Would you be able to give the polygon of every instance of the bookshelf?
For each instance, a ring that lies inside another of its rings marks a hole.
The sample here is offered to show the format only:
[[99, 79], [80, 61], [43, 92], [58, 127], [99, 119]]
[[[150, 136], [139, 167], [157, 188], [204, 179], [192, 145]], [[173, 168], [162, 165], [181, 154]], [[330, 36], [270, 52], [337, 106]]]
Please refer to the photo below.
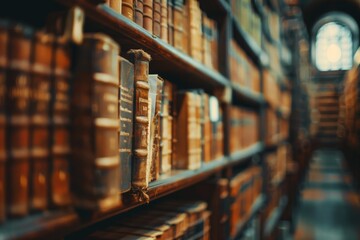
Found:
[[[280, 93], [289, 93], [294, 90], [294, 84], [278, 69], [273, 69], [271, 65], [272, 57], [265, 49], [263, 41], [268, 41], [278, 52], [285, 51], [287, 61], [283, 61], [286, 66], [292, 65], [291, 59], [296, 59], [281, 40], [274, 40], [269, 31], [272, 27], [266, 25], [266, 15], [268, 11], [276, 15], [280, 15], [282, 0], [280, 5], [267, 1], [263, 4], [256, 0], [249, 1], [250, 11], [262, 21], [261, 34], [261, 44], [256, 43], [251, 34], [244, 30], [244, 26], [239, 23], [231, 9], [231, 2], [223, 0], [211, 0], [211, 4], [205, 0], [199, 0], [200, 7], [208, 16], [216, 21], [218, 28], [218, 70], [212, 69], [172, 46], [122, 15], [116, 12], [107, 5], [96, 1], [76, 0], [53, 0], [32, 3], [31, 7], [44, 7], [45, 11], [37, 16], [34, 21], [29, 14], [17, 19], [14, 3], [6, 12], [2, 11], [0, 16], [22, 21], [40, 27], [46, 20], [46, 13], [52, 11], [68, 11], [75, 6], [79, 7], [83, 11], [85, 18], [85, 32], [96, 31], [105, 33], [121, 46], [120, 56], [125, 56], [129, 49], [140, 48], [151, 55], [150, 73], [155, 73], [169, 80], [181, 90], [200, 88], [219, 99], [221, 109], [223, 113], [224, 134], [223, 141], [223, 157], [204, 163], [197, 170], [181, 170], [175, 169], [161, 175], [157, 180], [150, 182], [147, 191], [150, 203], [197, 184], [213, 179], [217, 180], [224, 178], [231, 179], [235, 173], [244, 172], [252, 166], [257, 165], [264, 170], [263, 175], [263, 183], [267, 174], [264, 159], [265, 155], [275, 151], [281, 146], [289, 142], [290, 138], [287, 134], [277, 138], [268, 145], [265, 140], [266, 124], [266, 111], [271, 111], [277, 120], [292, 124], [292, 115], [283, 108], [281, 101], [273, 103], [265, 95], [264, 72], [268, 71], [277, 80], [273, 83]], [[70, 239], [80, 239], [98, 227], [110, 222], [112, 218], [123, 215], [141, 206], [146, 206], [146, 202], [137, 200], [131, 192], [122, 194], [122, 204], [103, 211], [90, 212], [77, 210], [72, 206], [62, 209], [52, 209], [39, 213], [32, 213], [27, 216], [17, 219], [8, 219], [0, 225], [0, 239], [45, 238], [52, 237]], [[231, 153], [229, 145], [232, 128], [232, 121], [229, 109], [234, 106], [238, 108], [252, 111], [259, 119], [257, 126], [259, 133], [254, 142]], [[250, 87], [236, 84], [230, 76], [230, 43], [232, 39], [245, 53], [247, 62], [254, 63], [254, 69], [259, 72], [260, 79], [258, 92]], [[265, 183], [260, 195], [254, 199], [246, 216], [236, 224], [236, 237], [241, 236], [254, 216], [261, 216], [263, 209], [267, 207], [269, 193]], [[280, 218], [286, 202], [281, 201], [281, 206], [271, 212], [277, 212], [276, 219]], [[270, 222], [261, 226], [261, 231], [268, 235]], [[276, 125], [275, 134], [280, 135], [280, 127]], [[275, 187], [282, 188], [283, 178]], [[25, 1], [21, 1], [25, 8], [31, 5]], [[271, 229], [275, 228], [276, 223], [271, 223]]]

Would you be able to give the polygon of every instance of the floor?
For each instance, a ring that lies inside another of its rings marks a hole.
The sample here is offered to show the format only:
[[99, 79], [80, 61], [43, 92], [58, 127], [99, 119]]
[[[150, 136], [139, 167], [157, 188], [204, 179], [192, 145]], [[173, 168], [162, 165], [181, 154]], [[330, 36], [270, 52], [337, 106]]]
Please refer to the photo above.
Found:
[[354, 240], [360, 239], [360, 208], [359, 195], [355, 193], [352, 187], [352, 179], [346, 166], [344, 158], [341, 152], [334, 150], [323, 149], [315, 152], [311, 161], [309, 170], [301, 195], [296, 228], [294, 239], [297, 240]]

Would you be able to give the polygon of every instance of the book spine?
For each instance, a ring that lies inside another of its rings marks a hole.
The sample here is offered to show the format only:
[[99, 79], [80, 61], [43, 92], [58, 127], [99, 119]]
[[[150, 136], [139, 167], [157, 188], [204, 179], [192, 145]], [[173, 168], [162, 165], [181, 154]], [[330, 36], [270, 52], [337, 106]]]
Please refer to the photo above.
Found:
[[116, 206], [120, 203], [119, 184], [119, 156], [118, 149], [119, 143], [118, 132], [119, 128], [118, 97], [119, 86], [118, 65], [117, 59], [119, 52], [119, 47], [112, 39], [105, 35], [98, 33], [84, 35], [83, 43], [79, 48], [72, 95], [72, 104], [73, 128], [72, 132], [73, 148], [72, 171], [77, 174], [71, 178], [72, 182], [72, 189], [76, 207], [87, 209], [97, 209], [101, 210], [110, 208]]
[[174, 35], [173, 40], [174, 41], [173, 43], [174, 47], [182, 51], [185, 51], [184, 46], [183, 40], [184, 26], [184, 18], [183, 16], [184, 4], [183, 0], [174, 0], [173, 15], [173, 26], [174, 30], [173, 35]]
[[173, 1], [175, 0], [167, 0], [167, 6], [168, 6], [167, 10], [168, 16], [167, 15], [168, 30], [168, 43], [173, 46], [174, 46], [174, 5]]
[[144, 4], [144, 0], [133, 0], [134, 2], [135, 21], [135, 23], [142, 27], [143, 27], [143, 16]]
[[149, 63], [151, 58], [150, 55], [141, 50], [130, 50], [129, 54], [132, 59], [134, 66], [135, 97], [135, 120], [133, 149], [134, 153], [132, 171], [132, 187], [136, 190], [145, 191], [148, 187], [150, 171], [150, 157], [148, 151], [150, 132], [150, 124], [149, 120], [150, 114], [149, 85], [148, 79], [149, 77]]
[[66, 38], [60, 37], [56, 39], [53, 54], [53, 63], [52, 94], [50, 114], [51, 114], [51, 130], [50, 169], [50, 204], [53, 206], [64, 206], [69, 205], [71, 201], [70, 188], [69, 162], [71, 153], [70, 150], [70, 84], [71, 76], [70, 72], [71, 60], [71, 55], [70, 44]]
[[182, 51], [187, 54], [189, 54], [190, 49], [189, 51], [190, 44], [189, 40], [190, 36], [190, 21], [189, 17], [190, 13], [190, 1], [183, 1], [182, 12], [182, 28], [183, 26], [182, 35]]
[[155, 109], [155, 113], [153, 121], [154, 131], [154, 137], [152, 151], [152, 162], [153, 160], [152, 167], [153, 167], [151, 179], [154, 180], [158, 179], [160, 174], [160, 133], [160, 114], [162, 99], [163, 80], [159, 77], [155, 80], [157, 80], [156, 97]]
[[12, 103], [7, 106], [7, 114], [9, 117], [7, 137], [7, 144], [9, 155], [9, 159], [6, 170], [7, 176], [7, 187], [8, 191], [7, 198], [8, 215], [13, 216], [25, 216], [28, 212], [28, 204], [29, 200], [28, 196], [29, 186], [30, 138], [30, 119], [29, 115], [30, 103], [30, 64], [32, 35], [31, 31], [28, 27], [17, 25], [10, 28], [9, 51], [9, 65], [6, 82], [7, 92], [7, 102]]
[[190, 56], [200, 62], [202, 61], [202, 52], [201, 23], [201, 12], [199, 4], [200, 3], [196, 0], [190, 0], [189, 2], [188, 0], [189, 10], [189, 17], [188, 21], [189, 27], [188, 29], [189, 33], [189, 52]]
[[115, 11], [116, 11], [116, 12], [121, 14], [122, 12], [122, 0], [107, 0], [108, 5]]
[[5, 110], [6, 104], [6, 91], [7, 93], [6, 84], [6, 72], [8, 65], [8, 43], [9, 39], [8, 28], [8, 23], [5, 21], [0, 21], [0, 223], [4, 222], [6, 218], [6, 169], [5, 171], [6, 165], [7, 156], [6, 145], [6, 114]]
[[161, 36], [161, 30], [162, 12], [162, 5], [161, 0], [154, 0], [153, 7], [153, 34], [158, 37], [160, 38]]
[[161, 0], [161, 31], [160, 36], [163, 41], [168, 42], [168, 9], [167, 0]]
[[161, 168], [159, 172], [164, 173], [168, 172], [171, 168], [172, 154], [172, 143], [173, 137], [172, 139], [173, 133], [172, 135], [173, 130], [172, 126], [173, 120], [172, 113], [173, 107], [172, 109], [173, 95], [173, 85], [168, 81], [164, 81], [161, 110], [161, 127], [160, 125], [161, 133], [161, 141], [160, 145], [161, 157], [160, 162]]
[[211, 20], [210, 24], [211, 32], [209, 38], [210, 36], [210, 45], [211, 51], [210, 53], [211, 63], [210, 67], [213, 69], [218, 70], [218, 34], [216, 22], [215, 20]]
[[134, 21], [134, 0], [122, 0], [122, 4], [121, 11], [122, 15], [123, 15], [132, 21]]
[[143, 26], [148, 32], [153, 33], [153, 0], [143, 0]]
[[52, 52], [54, 41], [54, 36], [40, 32], [35, 35], [33, 46], [33, 52], [31, 80], [30, 114], [31, 127], [30, 132], [30, 140], [31, 152], [30, 150], [31, 162], [30, 191], [30, 206], [32, 210], [44, 210], [48, 207], [48, 202], [49, 162], [50, 153], [49, 152], [50, 141], [49, 132], [49, 121], [50, 101], [51, 91], [50, 93], [51, 76]]
[[211, 136], [212, 132], [211, 129], [211, 125], [209, 113], [209, 96], [206, 94], [202, 94], [203, 102], [203, 126], [204, 130], [202, 136], [204, 140], [203, 149], [203, 158], [204, 162], [209, 162], [211, 159], [212, 161], [211, 154]]
[[133, 125], [134, 103], [134, 65], [125, 59], [120, 57], [119, 68], [120, 66], [120, 85], [119, 94], [120, 132], [119, 140], [120, 162], [120, 191], [123, 192], [129, 191], [131, 187], [131, 170], [132, 148]]

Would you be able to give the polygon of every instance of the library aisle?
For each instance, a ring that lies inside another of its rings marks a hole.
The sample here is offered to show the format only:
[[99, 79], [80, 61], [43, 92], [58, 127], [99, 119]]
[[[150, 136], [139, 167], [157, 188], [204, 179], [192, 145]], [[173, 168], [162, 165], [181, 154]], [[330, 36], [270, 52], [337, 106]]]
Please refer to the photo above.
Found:
[[353, 182], [346, 164], [344, 157], [340, 151], [327, 149], [321, 149], [314, 152], [313, 156], [310, 163], [309, 171], [302, 190], [300, 204], [298, 213], [297, 224], [294, 237], [295, 240], [325, 239], [330, 240], [345, 240], [360, 239], [360, 198], [353, 188]]

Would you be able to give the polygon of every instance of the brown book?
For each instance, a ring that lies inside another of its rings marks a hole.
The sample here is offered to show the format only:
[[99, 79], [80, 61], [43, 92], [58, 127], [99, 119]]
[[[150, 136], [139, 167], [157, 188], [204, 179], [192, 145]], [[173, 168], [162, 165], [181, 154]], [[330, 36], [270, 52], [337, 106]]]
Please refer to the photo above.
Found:
[[136, 235], [131, 234], [127, 233], [123, 233], [105, 230], [100, 230], [102, 231], [97, 231], [89, 235], [86, 239], [95, 240], [139, 240], [155, 240], [155, 238], [153, 237], [147, 237]]
[[160, 114], [162, 98], [162, 92], [163, 84], [164, 80], [156, 74], [150, 74], [149, 77], [150, 92], [151, 100], [151, 107], [150, 130], [150, 142], [149, 146], [152, 148], [148, 150], [151, 154], [151, 170], [150, 168], [151, 176], [151, 182], [159, 178], [160, 172]]
[[5, 177], [6, 172], [5, 170], [6, 166], [7, 155], [6, 146], [6, 100], [6, 72], [8, 65], [8, 46], [9, 36], [8, 32], [9, 24], [7, 21], [1, 20], [0, 23], [0, 223], [5, 221], [6, 215], [6, 209], [5, 205], [6, 199], [6, 180], [5, 182], [6, 176]]
[[153, 8], [153, 0], [143, 0], [143, 26], [148, 32], [153, 33], [153, 13], [154, 15]]
[[177, 101], [176, 110], [177, 114], [176, 119], [176, 136], [177, 140], [175, 149], [176, 155], [173, 161], [173, 167], [180, 169], [196, 169], [201, 167], [201, 146], [200, 111], [200, 97], [196, 92], [181, 92], [177, 94]]
[[[161, 0], [161, 32], [160, 36], [163, 41], [168, 42], [168, 7], [167, 0]], [[154, 32], [156, 33], [155, 30]]]
[[212, 160], [211, 151], [211, 138], [212, 132], [211, 127], [210, 116], [209, 101], [209, 97], [210, 96], [205, 93], [201, 94], [202, 100], [203, 112], [202, 121], [203, 129], [202, 136], [203, 144], [202, 148], [203, 156], [202, 158], [204, 162], [208, 162]]
[[134, 153], [132, 169], [132, 186], [135, 191], [139, 191], [143, 193], [147, 189], [150, 178], [150, 174], [151, 158], [149, 154], [148, 148], [150, 140], [150, 123], [149, 119], [150, 115], [150, 103], [148, 75], [149, 75], [149, 63], [151, 59], [150, 55], [142, 50], [131, 50], [128, 52], [134, 65], [135, 98], [135, 114], [134, 138], [133, 149]]
[[149, 237], [153, 239], [160, 240], [164, 240], [162, 231], [145, 229], [143, 228], [137, 228], [122, 226], [111, 226], [107, 228], [106, 227], [106, 231], [114, 232], [119, 233], [129, 234], [138, 236], [143, 237]]
[[162, 12], [161, 0], [153, 0], [153, 34], [158, 37], [160, 38], [161, 36], [161, 22], [162, 18], [161, 16]]
[[119, 140], [120, 162], [120, 191], [123, 192], [129, 191], [131, 187], [131, 168], [133, 132], [134, 99], [134, 65], [126, 59], [119, 57], [119, 72], [120, 78], [119, 87], [120, 85], [119, 94], [119, 108], [120, 130]]
[[135, 23], [142, 27], [143, 27], [143, 16], [144, 4], [144, 0], [132, 0], [134, 1], [134, 5], [135, 19], [134, 18]]
[[32, 29], [26, 26], [18, 25], [14, 25], [9, 29], [8, 60], [9, 67], [7, 73], [6, 83], [7, 91], [7, 97], [6, 102], [12, 103], [7, 105], [6, 113], [9, 118], [7, 125], [7, 147], [9, 155], [6, 172], [7, 174], [7, 211], [9, 216], [23, 216], [28, 213], [29, 193], [29, 178], [30, 156], [30, 119], [29, 115], [30, 105], [30, 91], [31, 87], [30, 82], [30, 60], [32, 49], [32, 38], [33, 36]]
[[70, 150], [70, 84], [71, 76], [70, 72], [71, 62], [71, 46], [69, 40], [63, 37], [56, 38], [53, 55], [53, 75], [51, 88], [53, 89], [50, 109], [51, 119], [51, 130], [50, 135], [51, 139], [50, 166], [50, 204], [56, 206], [64, 206], [69, 205], [71, 201], [70, 188], [69, 162], [71, 153]]
[[174, 0], [167, 0], [167, 6], [168, 6], [167, 10], [168, 16], [167, 15], [168, 33], [168, 43], [173, 46], [174, 46]]
[[172, 112], [173, 108], [173, 84], [165, 79], [163, 86], [162, 96], [161, 115], [160, 113], [161, 118], [161, 122], [160, 126], [161, 130], [160, 145], [160, 166], [161, 164], [160, 173], [164, 173], [168, 172], [171, 168], [172, 154], [172, 140], [173, 140], [172, 136], [173, 116]]
[[174, 0], [173, 15], [173, 46], [178, 49], [185, 52], [184, 45], [184, 40], [183, 36], [184, 28], [184, 17], [183, 13], [184, 9], [184, 0]]
[[120, 14], [122, 13], [122, 0], [108, 0], [106, 1], [107, 3], [110, 7], [111, 8], [116, 12]]
[[112, 39], [102, 33], [84, 34], [84, 40], [78, 51], [77, 58], [72, 99], [72, 103], [73, 127], [72, 131], [73, 149], [72, 169], [77, 176], [72, 178], [73, 194], [76, 207], [87, 209], [107, 209], [116, 206], [120, 203], [119, 184], [119, 140], [118, 136], [119, 126], [118, 100], [119, 80], [117, 59], [119, 52], [119, 46]]
[[121, 11], [122, 15], [123, 15], [132, 21], [134, 21], [134, 0], [122, 0], [122, 4]]
[[188, 16], [189, 14], [187, 21], [188, 26], [187, 28], [189, 37], [187, 38], [189, 47], [189, 55], [192, 57], [196, 60], [200, 62], [202, 61], [202, 48], [203, 46], [201, 34], [202, 31], [201, 26], [202, 23], [200, 5], [199, 7], [199, 2], [196, 0], [188, 0], [187, 4], [188, 10]]
[[[189, 5], [189, 1], [182, 0], [182, 14], [181, 18], [182, 24], [182, 50], [184, 53], [189, 54], [189, 46], [190, 48], [189, 39], [190, 35], [189, 16], [189, 10], [190, 12]], [[177, 23], [175, 22], [174, 22], [175, 24]], [[177, 27], [176, 24], [175, 27]], [[176, 1], [178, 0], [174, 0]]]
[[213, 96], [209, 96], [209, 112], [211, 128], [211, 135], [210, 139], [211, 145], [211, 159], [217, 159], [223, 156], [224, 155], [223, 150], [223, 127], [222, 114], [222, 110], [219, 104], [219, 102], [217, 98]]
[[211, 59], [211, 63], [210, 67], [213, 69], [218, 70], [218, 32], [217, 28], [216, 21], [212, 19], [210, 19], [210, 27], [211, 31], [209, 35], [209, 38], [211, 49], [210, 55]]
[[34, 39], [33, 48], [33, 55], [31, 72], [31, 87], [30, 110], [31, 132], [30, 130], [31, 162], [30, 193], [30, 207], [34, 210], [43, 210], [47, 208], [48, 202], [49, 162], [50, 153], [49, 152], [50, 139], [49, 132], [50, 127], [49, 120], [50, 105], [51, 91], [50, 93], [53, 54], [54, 36], [41, 32], [37, 32]]

